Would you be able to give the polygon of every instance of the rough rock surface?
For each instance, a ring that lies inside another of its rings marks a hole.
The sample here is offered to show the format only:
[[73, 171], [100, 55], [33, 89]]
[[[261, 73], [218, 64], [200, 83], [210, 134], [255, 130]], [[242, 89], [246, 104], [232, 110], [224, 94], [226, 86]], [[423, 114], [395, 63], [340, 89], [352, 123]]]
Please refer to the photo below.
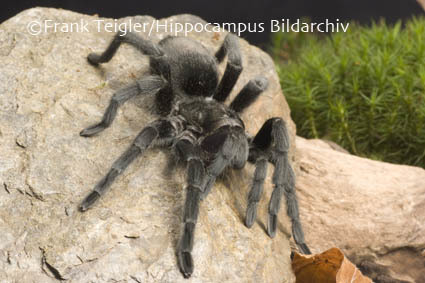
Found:
[[412, 282], [425, 282], [425, 170], [417, 167], [390, 164], [358, 157], [333, 150], [327, 143], [319, 140], [307, 140], [296, 137], [297, 150], [296, 154], [299, 166], [297, 182], [297, 190], [303, 224], [307, 243], [315, 254], [337, 246], [369, 276], [377, 282], [400, 282], [390, 280], [390, 278]]
[[[279, 232], [273, 240], [265, 234], [266, 209], [271, 190], [269, 180], [259, 211], [257, 224], [250, 230], [243, 225], [247, 194], [253, 170], [252, 165], [239, 172], [230, 172], [201, 205], [194, 250], [195, 271], [190, 280], [184, 280], [177, 267], [175, 248], [180, 232], [184, 189], [184, 169], [170, 170], [167, 151], [152, 150], [136, 161], [116, 181], [106, 196], [92, 209], [84, 213], [77, 212], [77, 205], [107, 171], [112, 163], [126, 148], [143, 126], [154, 118], [145, 108], [151, 101], [147, 98], [136, 98], [122, 106], [112, 126], [94, 138], [79, 137], [80, 130], [100, 120], [113, 92], [147, 71], [147, 58], [128, 46], [122, 46], [111, 62], [96, 69], [87, 63], [86, 57], [91, 51], [103, 51], [114, 34], [105, 30], [97, 31], [93, 20], [99, 18], [56, 9], [34, 8], [23, 12], [0, 25], [0, 278], [0, 282], [53, 282], [59, 280], [70, 282], [294, 282], [289, 256], [290, 252], [288, 237], [289, 224], [283, 208], [280, 214]], [[280, 116], [289, 122], [291, 137], [295, 137], [295, 128], [289, 118], [289, 110], [282, 94], [272, 60], [262, 51], [241, 40], [245, 68], [234, 90], [233, 95], [251, 78], [261, 73], [270, 80], [269, 88], [261, 98], [244, 116], [249, 132], [254, 134], [265, 120], [272, 116]], [[72, 23], [87, 22], [90, 32], [76, 32], [50, 31], [31, 36], [26, 27], [34, 20], [41, 22], [49, 19], [54, 23]], [[192, 32], [188, 36], [198, 39], [214, 53], [224, 39], [225, 33], [201, 33]], [[155, 19], [146, 15], [120, 19], [117, 23], [127, 22], [150, 23]], [[199, 18], [187, 14], [167, 19], [176, 22], [200, 22]], [[155, 31], [149, 38], [157, 42], [169, 33]], [[106, 22], [115, 23], [110, 18]]]

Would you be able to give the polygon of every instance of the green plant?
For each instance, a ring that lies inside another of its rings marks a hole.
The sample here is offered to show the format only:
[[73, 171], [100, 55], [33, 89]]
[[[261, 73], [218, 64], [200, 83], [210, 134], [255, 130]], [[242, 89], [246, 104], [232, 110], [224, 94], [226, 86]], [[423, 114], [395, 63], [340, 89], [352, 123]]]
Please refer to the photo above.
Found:
[[391, 26], [382, 21], [367, 27], [351, 23], [346, 33], [335, 33], [328, 36], [320, 36], [316, 34], [279, 33], [274, 35], [271, 52], [277, 65], [282, 87], [292, 111], [292, 117], [297, 125], [299, 135], [309, 138], [325, 138], [335, 141], [355, 154], [390, 162], [425, 166], [425, 18], [413, 18], [403, 25], [399, 22]]

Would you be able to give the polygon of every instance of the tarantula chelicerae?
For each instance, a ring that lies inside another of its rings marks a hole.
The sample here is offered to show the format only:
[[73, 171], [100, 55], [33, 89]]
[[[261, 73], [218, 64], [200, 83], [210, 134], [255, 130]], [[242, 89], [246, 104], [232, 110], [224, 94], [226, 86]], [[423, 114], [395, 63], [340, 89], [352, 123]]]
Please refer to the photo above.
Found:
[[[105, 193], [116, 177], [124, 171], [126, 167], [149, 147], [155, 145], [172, 147], [178, 156], [187, 163], [187, 181], [183, 220], [184, 224], [183, 234], [176, 252], [180, 269], [184, 276], [189, 278], [194, 268], [191, 252], [193, 248], [195, 227], [198, 217], [200, 201], [209, 193], [217, 177], [228, 167], [242, 169], [248, 160], [256, 165], [252, 186], [249, 194], [245, 225], [250, 228], [256, 219], [256, 209], [262, 193], [268, 162], [275, 166], [273, 177], [274, 188], [269, 205], [268, 233], [271, 238], [275, 236], [277, 224], [277, 215], [282, 194], [287, 198], [287, 212], [292, 221], [292, 230], [295, 242], [303, 253], [311, 253], [305, 243], [299, 218], [298, 207], [294, 189], [295, 177], [288, 160], [289, 137], [284, 121], [278, 117], [267, 120], [254, 138], [250, 138], [245, 131], [245, 126], [239, 115], [245, 109], [267, 88], [268, 82], [265, 78], [260, 76], [249, 81], [228, 107], [223, 103], [229, 95], [242, 70], [241, 56], [237, 37], [229, 32], [215, 56], [211, 55], [201, 43], [185, 37], [168, 37], [155, 44], [132, 33], [118, 33], [103, 54], [90, 53], [87, 60], [94, 65], [107, 62], [112, 58], [122, 42], [132, 45], [150, 58], [150, 75], [142, 78], [115, 93], [101, 121], [81, 131], [80, 135], [86, 137], [99, 133], [110, 125], [115, 117], [119, 106], [136, 95], [155, 95], [155, 103], [160, 118], [152, 122], [141, 131], [127, 150], [113, 163], [111, 168], [80, 205], [80, 210], [85, 211], [90, 207]], [[223, 61], [227, 54], [227, 65], [223, 76], [220, 82], [217, 67], [218, 63]]]

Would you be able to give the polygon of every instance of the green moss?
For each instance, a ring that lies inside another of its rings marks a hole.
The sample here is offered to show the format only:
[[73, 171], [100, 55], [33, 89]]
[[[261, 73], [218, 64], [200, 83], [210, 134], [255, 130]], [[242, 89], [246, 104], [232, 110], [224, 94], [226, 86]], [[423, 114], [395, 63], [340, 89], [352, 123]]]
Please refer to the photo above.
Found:
[[325, 138], [333, 140], [345, 148], [358, 155], [390, 162], [415, 165], [425, 167], [425, 18], [413, 18], [403, 26], [400, 22], [391, 26], [381, 22], [366, 27], [351, 23], [347, 33], [334, 33], [329, 36], [301, 33], [280, 33], [274, 34], [271, 51], [277, 65], [282, 87], [291, 108], [292, 117], [296, 124], [298, 134], [308, 138]]

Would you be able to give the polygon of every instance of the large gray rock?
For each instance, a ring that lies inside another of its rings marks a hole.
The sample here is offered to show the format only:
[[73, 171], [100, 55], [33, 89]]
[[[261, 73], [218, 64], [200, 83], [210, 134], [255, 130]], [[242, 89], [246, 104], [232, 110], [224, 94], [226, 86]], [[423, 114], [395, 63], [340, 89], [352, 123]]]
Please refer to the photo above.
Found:
[[[201, 206], [194, 250], [195, 271], [190, 280], [184, 280], [177, 267], [175, 248], [179, 237], [184, 191], [184, 169], [170, 170], [167, 151], [152, 150], [134, 162], [114, 184], [108, 194], [92, 209], [85, 213], [77, 212], [77, 205], [107, 171], [112, 163], [126, 148], [142, 127], [155, 118], [146, 109], [151, 102], [148, 98], [136, 98], [120, 108], [116, 119], [110, 128], [93, 138], [79, 137], [80, 130], [100, 120], [113, 92], [147, 71], [147, 58], [128, 46], [122, 46], [113, 60], [97, 69], [87, 64], [86, 57], [90, 52], [103, 50], [115, 34], [103, 30], [97, 32], [94, 20], [99, 18], [56, 9], [34, 8], [23, 12], [0, 25], [0, 215], [0, 282], [53, 282], [61, 279], [74, 282], [294, 282], [290, 261], [290, 249], [288, 238], [289, 222], [285, 215], [285, 209], [281, 209], [279, 231], [273, 240], [265, 234], [266, 209], [271, 190], [269, 179], [259, 211], [258, 224], [248, 230], [243, 223], [249, 186], [253, 172], [252, 165], [239, 172], [230, 172], [223, 182], [219, 182]], [[255, 134], [265, 120], [272, 116], [280, 116], [289, 122], [292, 141], [295, 136], [295, 128], [289, 118], [289, 110], [282, 94], [272, 60], [262, 51], [241, 40], [245, 68], [234, 90], [233, 95], [250, 79], [259, 74], [266, 76], [270, 83], [268, 89], [243, 117], [251, 134]], [[30, 35], [26, 27], [33, 21], [45, 22], [72, 23], [88, 22], [89, 32], [52, 32]], [[224, 39], [225, 33], [192, 33], [188, 35], [200, 41], [214, 52]], [[150, 23], [155, 19], [146, 15], [122, 19], [117, 22]], [[200, 22], [199, 18], [187, 14], [168, 18], [176, 22]], [[154, 32], [149, 39], [158, 41], [170, 33]]]
[[338, 247], [369, 276], [376, 282], [385, 282], [400, 283], [396, 279], [406, 282], [425, 282], [425, 170], [417, 167], [391, 164], [362, 158], [334, 150], [329, 144], [319, 140], [307, 140], [297, 137], [297, 155], [299, 168], [298, 172], [297, 187], [302, 220], [305, 228], [306, 240], [313, 252], [318, 253], [333, 247]]

